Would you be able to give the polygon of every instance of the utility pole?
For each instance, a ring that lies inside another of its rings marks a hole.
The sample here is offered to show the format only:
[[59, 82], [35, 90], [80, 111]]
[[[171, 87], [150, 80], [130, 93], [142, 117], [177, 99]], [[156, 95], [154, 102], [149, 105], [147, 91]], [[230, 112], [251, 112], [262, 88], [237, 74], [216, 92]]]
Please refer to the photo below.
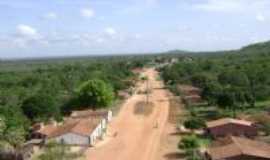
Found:
[[147, 87], [146, 92], [147, 90], [146, 99], [146, 104], [148, 107], [149, 101], [149, 78], [147, 76], [146, 89]]

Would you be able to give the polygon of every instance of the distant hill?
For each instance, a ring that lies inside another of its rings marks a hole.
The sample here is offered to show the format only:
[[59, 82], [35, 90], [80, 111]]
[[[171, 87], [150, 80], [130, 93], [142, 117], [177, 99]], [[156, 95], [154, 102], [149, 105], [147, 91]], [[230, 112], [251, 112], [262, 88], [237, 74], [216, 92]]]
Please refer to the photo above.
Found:
[[243, 53], [255, 53], [266, 54], [270, 54], [270, 41], [266, 41], [268, 42], [263, 42], [249, 45], [245, 47], [243, 47], [242, 49], [238, 50]]
[[212, 51], [194, 52], [182, 50], [171, 50], [163, 53], [163, 54], [178, 55], [187, 55], [185, 54], [194, 55], [198, 55], [198, 54], [202, 56], [207, 55], [213, 55], [211, 56], [226, 54], [269, 54], [270, 56], [270, 41], [266, 41], [268, 42], [262, 42], [248, 45], [242, 48], [236, 50]]
[[164, 53], [169, 54], [182, 54], [191, 53], [191, 52], [183, 50], [171, 50]]

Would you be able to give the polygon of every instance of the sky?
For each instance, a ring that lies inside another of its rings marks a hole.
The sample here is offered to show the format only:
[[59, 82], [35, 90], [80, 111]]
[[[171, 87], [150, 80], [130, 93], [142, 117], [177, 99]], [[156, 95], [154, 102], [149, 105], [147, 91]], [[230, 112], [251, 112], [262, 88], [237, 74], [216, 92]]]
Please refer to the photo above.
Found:
[[208, 51], [236, 49], [246, 45], [252, 43], [270, 40], [270, 0], [0, 0], [0, 58], [15, 58], [59, 56], [94, 55], [160, 52], [177, 49], [192, 51]]

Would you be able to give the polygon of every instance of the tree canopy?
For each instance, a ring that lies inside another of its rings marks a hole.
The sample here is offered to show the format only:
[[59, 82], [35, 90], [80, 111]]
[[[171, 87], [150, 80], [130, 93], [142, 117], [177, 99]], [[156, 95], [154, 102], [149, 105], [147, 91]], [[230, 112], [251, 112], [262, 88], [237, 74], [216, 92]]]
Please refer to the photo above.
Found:
[[112, 102], [114, 98], [114, 93], [112, 88], [110, 84], [108, 84], [102, 80], [96, 79], [92, 80], [90, 80], [86, 82], [85, 82], [79, 87], [78, 92], [78, 103], [83, 106], [87, 107], [91, 107], [96, 108], [105, 107], [109, 106]]

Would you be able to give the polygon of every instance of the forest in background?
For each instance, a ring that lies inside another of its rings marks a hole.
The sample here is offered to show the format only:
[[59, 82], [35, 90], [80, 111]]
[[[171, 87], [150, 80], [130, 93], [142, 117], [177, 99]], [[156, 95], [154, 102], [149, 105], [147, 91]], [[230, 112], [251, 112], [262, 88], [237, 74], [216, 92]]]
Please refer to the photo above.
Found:
[[[135, 68], [142, 67], [145, 62], [144, 58], [140, 57], [128, 57], [117, 56], [119, 57], [78, 58], [56, 59], [26, 60], [18, 61], [0, 62], [0, 129], [0, 146], [15, 148], [19, 147], [24, 142], [28, 135], [31, 124], [38, 122], [47, 122], [53, 119], [61, 121], [63, 116], [72, 109], [82, 109], [82, 107], [107, 107], [119, 98], [117, 92], [128, 89], [133, 86], [137, 76], [131, 71]], [[96, 93], [95, 97], [83, 97], [88, 95], [90, 90]], [[93, 101], [90, 103], [83, 103], [82, 99], [88, 99]], [[102, 99], [99, 101], [94, 101], [97, 99]]]
[[253, 44], [238, 50], [229, 51], [192, 53], [178, 58], [178, 62], [173, 64], [160, 67], [161, 75], [168, 88], [177, 95], [182, 95], [179, 85], [189, 85], [197, 87], [201, 89], [201, 97], [204, 103], [198, 104], [186, 104], [190, 114], [189, 119], [184, 123], [193, 129], [198, 129], [204, 127], [207, 121], [225, 117], [241, 118], [252, 120], [258, 125], [260, 130], [267, 135], [270, 135], [270, 118], [269, 114], [270, 108], [270, 42]]

